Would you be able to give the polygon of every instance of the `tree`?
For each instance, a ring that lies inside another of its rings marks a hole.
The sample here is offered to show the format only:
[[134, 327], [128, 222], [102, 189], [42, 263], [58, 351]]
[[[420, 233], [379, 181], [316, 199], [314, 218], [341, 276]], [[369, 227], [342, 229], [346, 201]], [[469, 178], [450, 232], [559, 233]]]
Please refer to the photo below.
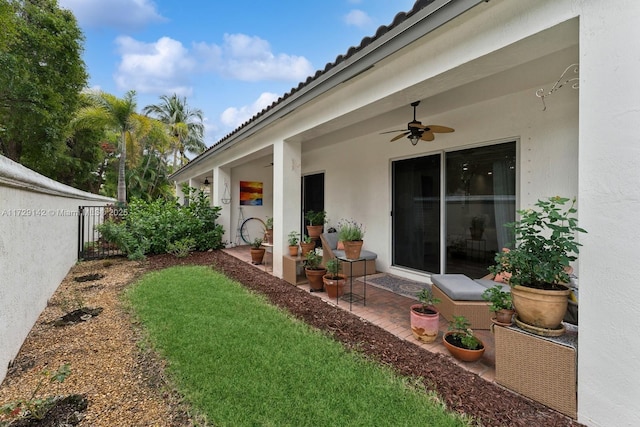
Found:
[[98, 126], [104, 126], [118, 133], [119, 159], [118, 163], [117, 196], [118, 202], [124, 204], [127, 200], [125, 170], [126, 172], [127, 141], [133, 141], [132, 134], [135, 130], [137, 117], [135, 91], [131, 90], [126, 93], [123, 99], [104, 92], [87, 92], [87, 97], [92, 101], [92, 105], [80, 109], [77, 113], [73, 123], [76, 128], [94, 128]]
[[196, 154], [202, 153], [206, 148], [203, 138], [204, 133], [203, 112], [199, 109], [190, 109], [187, 104], [186, 97], [178, 97], [176, 93], [171, 96], [165, 95], [161, 96], [161, 103], [147, 106], [143, 109], [144, 114], [153, 114], [157, 119], [166, 124], [170, 127], [170, 132], [174, 139], [173, 149], [174, 169], [178, 166], [177, 158], [180, 153], [180, 166], [182, 166], [187, 159], [185, 155], [186, 151]]
[[72, 13], [58, 7], [56, 0], [1, 0], [0, 5], [0, 24], [2, 28], [0, 38], [0, 79], [0, 153], [54, 179], [60, 167], [58, 160], [68, 155], [69, 149], [66, 144], [67, 125], [78, 106], [80, 91], [86, 86], [87, 76], [85, 65], [81, 58], [83, 36]]

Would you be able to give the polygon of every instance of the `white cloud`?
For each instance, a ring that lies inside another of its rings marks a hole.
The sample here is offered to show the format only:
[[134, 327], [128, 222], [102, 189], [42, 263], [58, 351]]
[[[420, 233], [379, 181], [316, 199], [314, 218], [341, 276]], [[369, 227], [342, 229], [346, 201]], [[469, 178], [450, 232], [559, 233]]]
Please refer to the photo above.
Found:
[[216, 71], [226, 77], [246, 81], [272, 80], [297, 81], [303, 80], [313, 72], [313, 66], [307, 59], [301, 56], [282, 54], [275, 55], [271, 50], [270, 44], [265, 40], [255, 36], [250, 36], [243, 34], [225, 34], [222, 47], [214, 44], [198, 43], [193, 46], [199, 54], [208, 68]]
[[188, 51], [180, 42], [164, 36], [153, 43], [146, 43], [138, 41], [130, 37], [118, 37], [116, 41], [119, 51], [123, 57], [114, 77], [119, 89], [124, 90], [134, 89], [140, 93], [163, 94], [177, 94], [183, 96], [191, 95], [193, 89], [189, 84], [189, 76], [196, 66], [195, 62], [189, 55]]
[[373, 23], [373, 21], [369, 15], [365, 12], [361, 10], [357, 9], [352, 9], [348, 14], [344, 16], [344, 20], [346, 24], [350, 26], [354, 26], [360, 28], [366, 27]]
[[120, 30], [133, 30], [142, 28], [147, 25], [153, 23], [164, 22], [168, 20], [160, 15], [157, 10], [154, 2], [150, 0], [59, 0], [59, 5], [63, 8], [71, 10], [76, 17], [81, 26], [95, 28], [114, 28]]
[[237, 108], [233, 107], [227, 108], [221, 115], [220, 120], [224, 125], [234, 129], [240, 126], [256, 114], [274, 102], [280, 97], [276, 94], [267, 92], [263, 92], [253, 104]]

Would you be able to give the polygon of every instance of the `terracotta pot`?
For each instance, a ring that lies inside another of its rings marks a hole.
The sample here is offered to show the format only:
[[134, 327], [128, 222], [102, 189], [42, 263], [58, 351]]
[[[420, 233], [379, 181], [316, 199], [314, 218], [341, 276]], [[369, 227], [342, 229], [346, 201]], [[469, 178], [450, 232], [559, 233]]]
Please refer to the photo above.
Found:
[[315, 249], [315, 242], [310, 242], [312, 243], [300, 243], [301, 249], [302, 249], [301, 254], [302, 257], [306, 257], [307, 253]]
[[512, 324], [513, 322], [513, 316], [515, 312], [515, 310], [509, 309], [502, 309], [495, 312], [495, 318], [498, 323], [505, 324]]
[[309, 237], [315, 240], [318, 240], [321, 233], [322, 233], [323, 229], [323, 225], [308, 225], [306, 226]]
[[327, 274], [323, 275], [323, 281], [325, 289], [329, 298], [337, 298], [341, 297], [344, 293], [344, 286], [346, 282], [346, 277], [342, 274], [338, 274], [338, 279], [332, 278], [335, 277]]
[[471, 350], [456, 346], [447, 341], [447, 337], [455, 333], [449, 330], [443, 337], [443, 343], [453, 357], [461, 361], [466, 362], [473, 362], [479, 360], [483, 356], [485, 349], [484, 344], [479, 340], [481, 344], [481, 349]]
[[563, 285], [556, 285], [562, 288], [561, 290], [545, 290], [516, 285], [511, 290], [514, 308], [518, 314], [519, 320], [523, 322], [542, 329], [559, 329], [564, 316], [567, 310], [568, 298], [570, 292], [569, 288]]
[[343, 241], [344, 247], [345, 255], [347, 259], [351, 259], [352, 260], [360, 258], [360, 255], [363, 243], [362, 239], [358, 241]]
[[265, 253], [265, 249], [263, 248], [256, 249], [251, 247], [250, 252], [251, 252], [252, 264], [261, 264]]
[[431, 343], [435, 341], [439, 332], [439, 312], [434, 306], [427, 306], [434, 313], [425, 313], [415, 310], [422, 310], [423, 306], [422, 304], [415, 304], [410, 307], [410, 321], [412, 332], [415, 338], [425, 343]]
[[323, 277], [326, 273], [326, 269], [317, 269], [319, 270], [309, 269], [305, 268], [305, 274], [309, 282], [311, 292], [318, 292], [323, 291]]
[[273, 242], [273, 229], [266, 229], [264, 238], [265, 236], [266, 243], [272, 244]]
[[299, 249], [298, 245], [290, 245], [289, 248], [289, 254], [294, 257], [298, 255], [298, 249]]

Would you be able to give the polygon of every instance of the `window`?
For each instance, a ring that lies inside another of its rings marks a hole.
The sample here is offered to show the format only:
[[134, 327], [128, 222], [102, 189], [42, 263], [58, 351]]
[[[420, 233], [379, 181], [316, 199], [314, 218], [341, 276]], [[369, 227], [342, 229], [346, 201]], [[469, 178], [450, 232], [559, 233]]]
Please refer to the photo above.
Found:
[[473, 148], [393, 162], [392, 168], [393, 178], [393, 264], [430, 273], [462, 273], [474, 278], [483, 277], [487, 272], [487, 267], [493, 263], [494, 254], [513, 240], [503, 225], [515, 220], [515, 166], [516, 146], [515, 141], [491, 146]]

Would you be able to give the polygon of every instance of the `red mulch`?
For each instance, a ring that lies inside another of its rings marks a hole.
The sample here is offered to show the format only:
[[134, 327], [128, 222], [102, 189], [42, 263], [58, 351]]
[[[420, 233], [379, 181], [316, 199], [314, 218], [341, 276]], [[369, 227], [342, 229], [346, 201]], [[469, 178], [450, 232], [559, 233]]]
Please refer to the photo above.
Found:
[[170, 255], [153, 256], [148, 259], [150, 269], [158, 269], [175, 265], [210, 265], [252, 290], [265, 295], [273, 304], [282, 308], [311, 325], [330, 334], [348, 348], [362, 353], [394, 369], [401, 375], [422, 379], [426, 388], [437, 392], [451, 410], [474, 417], [483, 426], [581, 426], [577, 422], [545, 406], [516, 394], [485, 380], [453, 363], [448, 356], [432, 353], [397, 337], [375, 325], [371, 324], [344, 310], [328, 304], [307, 292], [256, 268], [252, 268], [240, 260], [221, 251], [193, 253], [188, 257], [180, 259]]

